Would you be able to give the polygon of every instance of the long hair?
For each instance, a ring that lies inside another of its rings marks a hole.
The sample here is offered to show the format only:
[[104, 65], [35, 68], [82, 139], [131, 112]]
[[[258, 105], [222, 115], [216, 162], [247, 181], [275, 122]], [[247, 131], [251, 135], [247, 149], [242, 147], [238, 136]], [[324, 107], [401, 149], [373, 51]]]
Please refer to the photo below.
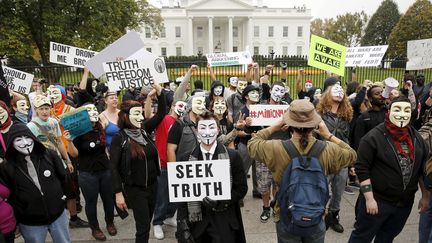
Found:
[[[122, 103], [120, 107], [120, 111], [118, 114], [118, 126], [121, 130], [126, 129], [136, 129], [136, 127], [134, 127], [130, 121], [129, 116], [129, 112], [131, 108], [136, 107], [142, 107], [141, 103], [137, 101], [132, 100], [128, 100], [128, 101]], [[132, 139], [129, 140], [130, 146], [131, 158], [136, 159], [136, 158], [140, 159], [144, 159], [145, 155], [143, 147]]]
[[[326, 89], [326, 90], [321, 97], [317, 106], [316, 109], [318, 113], [323, 114], [329, 112], [331, 112], [333, 100], [333, 98], [331, 94], [331, 89], [333, 85]], [[350, 122], [353, 116], [353, 110], [351, 105], [348, 99], [346, 94], [344, 94], [344, 96], [341, 102], [340, 103], [336, 114], [338, 118], [339, 118], [343, 119]]]
[[309, 134], [315, 129], [313, 128], [303, 128], [292, 127], [288, 128], [292, 131], [296, 131], [295, 132], [300, 134], [301, 135], [300, 140], [300, 147], [303, 149], [301, 150], [305, 150], [308, 145], [309, 141], [308, 140]]

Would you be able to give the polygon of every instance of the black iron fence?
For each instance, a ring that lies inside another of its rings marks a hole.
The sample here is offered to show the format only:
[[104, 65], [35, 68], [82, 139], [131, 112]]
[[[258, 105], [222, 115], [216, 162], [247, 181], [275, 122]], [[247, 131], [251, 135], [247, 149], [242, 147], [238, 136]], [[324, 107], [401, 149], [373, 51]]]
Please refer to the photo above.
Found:
[[[291, 87], [293, 93], [294, 84], [300, 69], [305, 70], [304, 80], [312, 80], [315, 87], [322, 87], [324, 81], [328, 75], [326, 72], [316, 68], [307, 66], [307, 56], [287, 56], [271, 55], [263, 56], [254, 56], [253, 60], [259, 64], [260, 68], [260, 74], [263, 74], [266, 65], [273, 65], [274, 67], [271, 77], [271, 81], [280, 80], [282, 72], [281, 63], [287, 63], [287, 82]], [[399, 58], [385, 58], [379, 67], [368, 67], [346, 68], [345, 75], [341, 79], [343, 85], [352, 80], [356, 80], [361, 83], [367, 79], [373, 81], [381, 81], [388, 77], [393, 77], [401, 81], [405, 73], [406, 60]], [[207, 66], [207, 61], [205, 56], [192, 56], [188, 57], [169, 57], [165, 58], [169, 79], [174, 80], [178, 77], [185, 75], [191, 65], [195, 64], [199, 66], [198, 70], [193, 73], [192, 81], [200, 79], [204, 84], [204, 88], [209, 89], [211, 84], [211, 80]], [[50, 83], [59, 83], [63, 85], [75, 84], [80, 82], [83, 70], [79, 68], [70, 67], [59, 65], [51, 65], [49, 66], [14, 66], [12, 67], [33, 74], [38, 78], [45, 78]], [[246, 73], [246, 67], [242, 66], [225, 66], [223, 67], [214, 67], [213, 70], [217, 79], [227, 84], [228, 77], [233, 76], [244, 77]], [[427, 83], [432, 79], [432, 69], [412, 72], [413, 74], [424, 73]]]

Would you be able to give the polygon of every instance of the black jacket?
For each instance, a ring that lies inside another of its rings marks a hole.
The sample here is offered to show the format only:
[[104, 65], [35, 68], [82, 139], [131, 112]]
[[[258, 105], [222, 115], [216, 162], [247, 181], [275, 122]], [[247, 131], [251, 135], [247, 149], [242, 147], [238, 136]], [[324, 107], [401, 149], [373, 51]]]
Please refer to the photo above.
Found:
[[[246, 194], [248, 189], [246, 178], [243, 167], [243, 163], [241, 158], [237, 151], [231, 149], [227, 149], [229, 156], [231, 169], [232, 181], [231, 197], [230, 204], [226, 210], [222, 212], [215, 212], [208, 210], [202, 205], [202, 221], [191, 224], [191, 232], [195, 239], [204, 233], [207, 227], [211, 224], [220, 229], [224, 229], [223, 225], [228, 224], [231, 230], [237, 231], [236, 236], [236, 242], [241, 243], [246, 242], [244, 234], [244, 231], [239, 202]], [[187, 203], [179, 203], [177, 219], [188, 219], [188, 212]], [[212, 159], [217, 160], [219, 154], [225, 151], [222, 144], [218, 143]], [[199, 160], [203, 160], [201, 149], [199, 146], [193, 151], [191, 155]], [[221, 230], [219, 234], [231, 233], [229, 232], [225, 232]]]
[[346, 143], [349, 144], [350, 125], [349, 121], [339, 118], [334, 114], [330, 112], [326, 112], [328, 113], [320, 114], [322, 118], [322, 119], [325, 123], [331, 133], [336, 137], [340, 139]]
[[[66, 173], [63, 163], [57, 153], [44, 147], [24, 124], [14, 124], [9, 134], [6, 156], [6, 161], [0, 164], [0, 175], [11, 191], [10, 203], [13, 207], [18, 222], [28, 225], [46, 225], [51, 223], [57, 219], [63, 212], [65, 208], [65, 198], [62, 187], [65, 181]], [[30, 156], [36, 169], [42, 193], [40, 192], [29, 175], [26, 162], [23, 155], [17, 152], [13, 146], [13, 139], [19, 136], [26, 136], [31, 137], [34, 141], [34, 148]]]
[[412, 206], [415, 194], [418, 188], [417, 186], [419, 179], [423, 175], [425, 163], [428, 159], [429, 149], [420, 135], [417, 131], [410, 127], [410, 135], [413, 142], [415, 153], [415, 160], [410, 181], [404, 189], [404, 187], [401, 169], [395, 151], [397, 151], [392, 144], [393, 142], [383, 123], [373, 129], [361, 139], [359, 147], [357, 151], [358, 156], [358, 160], [355, 165], [356, 172], [360, 181], [361, 182], [367, 179], [371, 180], [372, 188], [374, 197], [399, 207], [405, 207]]

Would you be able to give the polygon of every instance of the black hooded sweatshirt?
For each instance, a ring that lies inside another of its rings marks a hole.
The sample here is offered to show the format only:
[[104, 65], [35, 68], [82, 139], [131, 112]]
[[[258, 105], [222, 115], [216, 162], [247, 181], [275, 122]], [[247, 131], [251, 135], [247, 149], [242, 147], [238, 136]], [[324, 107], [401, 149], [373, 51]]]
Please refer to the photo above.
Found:
[[[55, 221], [63, 212], [65, 208], [65, 198], [62, 187], [65, 181], [66, 173], [63, 163], [57, 153], [44, 147], [24, 124], [14, 124], [10, 130], [7, 146], [6, 161], [0, 164], [0, 175], [8, 187], [11, 191], [10, 203], [13, 207], [17, 221], [26, 225], [48, 225]], [[37, 187], [29, 175], [24, 155], [20, 153], [14, 148], [13, 143], [14, 139], [20, 136], [28, 136], [34, 140], [34, 147], [30, 155], [36, 169], [38, 175], [38, 179], [41, 187], [41, 192]]]

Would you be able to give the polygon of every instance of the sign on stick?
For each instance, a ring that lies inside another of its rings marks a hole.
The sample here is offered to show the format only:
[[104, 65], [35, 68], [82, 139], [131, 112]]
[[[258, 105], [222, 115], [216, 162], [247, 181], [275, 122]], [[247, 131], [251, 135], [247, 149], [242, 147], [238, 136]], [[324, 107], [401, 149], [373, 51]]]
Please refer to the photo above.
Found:
[[380, 65], [382, 60], [389, 45], [382, 45], [380, 46], [373, 46], [355, 47], [351, 47], [347, 49], [345, 66], [348, 67], [375, 67]]
[[327, 71], [331, 72], [338, 75], [344, 76], [345, 66], [346, 47], [331, 41], [315, 35], [311, 36], [310, 44], [308, 60], [308, 65], [314, 67]]
[[9, 88], [19, 93], [26, 94], [30, 92], [31, 85], [34, 77], [34, 75], [18, 70], [6, 66], [2, 66], [5, 78]]
[[58, 43], [54, 42], [50, 42], [50, 62], [64, 65], [82, 68], [85, 66], [85, 63], [98, 53], [98, 52], [76, 47]]
[[284, 113], [288, 110], [289, 106], [290, 105], [250, 105], [249, 117], [251, 117], [252, 121], [252, 126], [270, 126], [278, 122], [282, 118]]
[[432, 68], [432, 39], [423, 39], [421, 40], [416, 40], [408, 41], [407, 44], [407, 55], [408, 61], [406, 66], [406, 70], [418, 70]]
[[252, 59], [251, 55], [249, 51], [243, 51], [245, 52], [240, 52], [218, 53], [214, 53], [206, 54], [207, 60], [207, 61], [212, 67], [221, 66], [226, 66], [239, 65], [248, 64], [252, 63]]

